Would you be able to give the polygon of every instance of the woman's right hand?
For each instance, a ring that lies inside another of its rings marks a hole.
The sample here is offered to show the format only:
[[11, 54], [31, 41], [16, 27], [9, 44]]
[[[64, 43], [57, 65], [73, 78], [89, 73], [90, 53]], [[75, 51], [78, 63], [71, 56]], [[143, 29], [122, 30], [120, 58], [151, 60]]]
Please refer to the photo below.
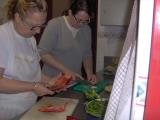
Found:
[[51, 89], [49, 89], [43, 84], [39, 82], [35, 83], [34, 83], [33, 87], [33, 91], [39, 96], [50, 95], [52, 95], [56, 92], [49, 90]]

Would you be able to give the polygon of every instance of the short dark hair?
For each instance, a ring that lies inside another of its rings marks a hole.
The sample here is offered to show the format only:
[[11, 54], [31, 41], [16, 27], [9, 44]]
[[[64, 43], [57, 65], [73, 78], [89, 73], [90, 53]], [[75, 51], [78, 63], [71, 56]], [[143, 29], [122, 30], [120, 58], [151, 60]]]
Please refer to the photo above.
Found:
[[70, 8], [72, 10], [72, 14], [75, 15], [77, 12], [82, 11], [86, 11], [84, 12], [89, 13], [87, 14], [91, 16], [93, 11], [91, 6], [93, 5], [91, 5], [89, 0], [73, 0]]

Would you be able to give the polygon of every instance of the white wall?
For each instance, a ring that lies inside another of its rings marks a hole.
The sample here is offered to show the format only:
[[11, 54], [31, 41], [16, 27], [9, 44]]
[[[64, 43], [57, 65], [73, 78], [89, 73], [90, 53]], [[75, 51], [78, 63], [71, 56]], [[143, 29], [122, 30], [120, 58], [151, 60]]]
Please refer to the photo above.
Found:
[[133, 4], [133, 1], [135, 0], [100, 0], [101, 2], [101, 24], [106, 25], [128, 25], [130, 20], [131, 9]]
[[[101, 25], [100, 20], [101, 22], [100, 14], [101, 16], [101, 0], [98, 0], [98, 23], [97, 27], [98, 25], [97, 32], [98, 30], [97, 39], [97, 53], [96, 66], [96, 70], [97, 72], [103, 70], [104, 66], [104, 56], [119, 57], [120, 57], [123, 45], [125, 38], [125, 37], [127, 30], [127, 26], [117, 26], [113, 25], [105, 26]], [[104, 4], [103, 6], [105, 6]], [[108, 17], [110, 17], [109, 15]]]

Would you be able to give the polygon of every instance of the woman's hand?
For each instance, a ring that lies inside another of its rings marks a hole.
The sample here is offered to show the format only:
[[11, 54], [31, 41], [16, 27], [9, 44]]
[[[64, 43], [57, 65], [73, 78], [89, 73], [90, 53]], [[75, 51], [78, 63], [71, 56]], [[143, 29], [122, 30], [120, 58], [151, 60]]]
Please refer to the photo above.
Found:
[[87, 75], [87, 80], [93, 85], [97, 84], [97, 78], [95, 74], [89, 74], [91, 75]]
[[67, 89], [67, 85], [72, 79], [70, 75], [66, 75], [61, 73], [55, 77], [49, 79], [48, 78], [46, 83], [45, 81], [45, 86], [51, 90], [57, 93], [64, 91], [68, 90]]
[[58, 92], [60, 92], [66, 90], [66, 89], [68, 85], [72, 79], [70, 75], [61, 75], [61, 76], [57, 78], [59, 79], [54, 80], [54, 84], [51, 88], [51, 90]]
[[38, 83], [34, 83], [33, 86], [33, 91], [39, 96], [50, 95], [52, 95], [56, 92], [52, 91], [45, 86], [44, 85], [44, 84], [37, 82]]

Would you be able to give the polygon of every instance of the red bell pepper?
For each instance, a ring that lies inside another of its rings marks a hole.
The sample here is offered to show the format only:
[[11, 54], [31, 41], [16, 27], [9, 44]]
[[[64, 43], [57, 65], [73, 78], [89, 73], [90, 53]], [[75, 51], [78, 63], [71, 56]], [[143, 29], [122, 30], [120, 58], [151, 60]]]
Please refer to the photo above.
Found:
[[43, 112], [64, 112], [68, 103], [66, 101], [63, 105], [57, 106], [53, 105], [43, 106], [38, 109], [38, 111]]
[[56, 80], [54, 86], [53, 85], [50, 89], [54, 91], [65, 88], [72, 79], [70, 75], [63, 75], [58, 79]]

